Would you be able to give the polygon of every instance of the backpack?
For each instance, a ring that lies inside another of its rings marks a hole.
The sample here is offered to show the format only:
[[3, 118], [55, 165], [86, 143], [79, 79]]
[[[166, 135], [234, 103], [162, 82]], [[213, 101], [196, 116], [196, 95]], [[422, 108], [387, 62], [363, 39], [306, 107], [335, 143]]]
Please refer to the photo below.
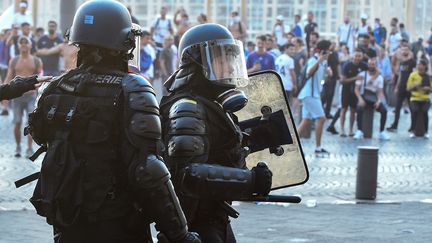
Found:
[[[83, 213], [89, 215], [97, 211], [96, 217], [108, 217], [98, 210], [109, 195], [113, 195], [114, 189], [121, 189], [123, 184], [123, 176], [120, 175], [123, 170], [118, 162], [118, 155], [116, 151], [120, 125], [116, 119], [111, 119], [120, 115], [118, 99], [122, 93], [121, 84], [117, 83], [122, 75], [112, 74], [108, 75], [112, 80], [101, 79], [96, 83], [97, 76], [78, 69], [73, 70], [50, 83], [39, 100], [37, 108], [29, 116], [29, 125], [26, 129], [26, 133], [30, 133], [36, 143], [42, 146], [30, 159], [35, 160], [42, 152], [46, 151], [40, 172], [16, 182], [17, 187], [38, 178], [37, 183], [30, 201], [39, 215], [46, 217], [47, 222], [57, 227], [67, 227], [73, 225]], [[109, 215], [116, 214], [109, 211]], [[116, 76], [116, 82], [113, 81]]]
[[[297, 79], [297, 91], [296, 95], [297, 97], [305, 85], [308, 79], [314, 76], [314, 75], [318, 68], [309, 76], [307, 75], [307, 71], [308, 67], [307, 63], [306, 63], [299, 74], [298, 78]], [[312, 85], [312, 94], [313, 92], [313, 83]], [[317, 59], [315, 56], [313, 57], [316, 59]]]

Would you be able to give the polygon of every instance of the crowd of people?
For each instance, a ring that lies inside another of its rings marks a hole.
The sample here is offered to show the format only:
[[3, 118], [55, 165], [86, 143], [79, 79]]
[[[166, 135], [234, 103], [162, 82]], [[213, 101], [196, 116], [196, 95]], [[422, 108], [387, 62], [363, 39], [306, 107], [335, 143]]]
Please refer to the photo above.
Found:
[[[312, 12], [308, 12], [306, 22], [303, 27], [300, 15], [295, 15], [291, 25], [286, 24], [285, 16], [278, 15], [271, 32], [258, 35], [254, 40], [248, 39], [247, 23], [242, 22], [239, 13], [235, 11], [231, 13], [231, 21], [227, 27], [235, 38], [243, 42], [248, 73], [266, 70], [274, 70], [280, 74], [289, 102], [294, 113], [301, 112], [303, 118], [298, 129], [301, 134], [310, 125], [311, 121], [315, 121], [316, 141], [316, 154], [329, 152], [320, 146], [325, 119], [332, 119], [326, 130], [331, 133], [356, 139], [363, 139], [363, 110], [371, 108], [376, 110], [381, 114], [379, 140], [390, 140], [389, 132], [396, 132], [402, 106], [407, 113], [411, 109], [411, 127], [409, 131], [411, 137], [420, 134], [414, 132], [418, 118], [417, 112], [424, 114], [424, 132], [419, 135], [427, 137], [429, 98], [430, 86], [426, 83], [431, 73], [430, 63], [432, 48], [424, 45], [432, 43], [432, 38], [426, 43], [422, 35], [415, 41], [410, 40], [410, 36], [403, 23], [399, 23], [397, 17], [391, 20], [389, 33], [379, 18], [374, 19], [374, 25], [368, 24], [368, 15], [362, 14], [358, 26], [347, 16], [339, 27], [335, 39], [325, 40], [321, 37]], [[146, 37], [142, 42], [141, 57], [141, 73], [152, 81], [165, 81], [176, 69], [178, 63], [177, 54], [178, 41], [186, 30], [193, 26], [185, 9], [181, 8], [175, 11], [173, 21], [167, 18], [167, 7], [162, 7], [149, 32], [144, 32]], [[407, 85], [417, 74], [417, 80], [419, 75], [424, 78], [422, 85], [409, 89]], [[394, 106], [395, 117], [393, 123], [386, 128], [388, 108]], [[202, 13], [197, 19], [196, 24], [201, 24], [208, 21]], [[417, 107], [413, 101], [418, 99], [418, 95], [422, 96], [422, 104]], [[425, 63], [426, 71], [418, 74], [418, 70]], [[349, 110], [348, 127], [345, 126], [346, 115]], [[330, 113], [336, 103], [337, 108], [334, 114]], [[338, 132], [335, 125], [339, 120], [340, 125]], [[357, 129], [353, 126], [357, 120]], [[303, 83], [299, 88], [299, 83]]]
[[[238, 12], [233, 11], [228, 28], [235, 38], [243, 42], [248, 73], [266, 70], [274, 70], [280, 74], [289, 102], [295, 114], [301, 111], [302, 117], [298, 130], [301, 134], [315, 120], [316, 146], [316, 153], [329, 153], [320, 145], [326, 119], [332, 120], [326, 130], [332, 134], [357, 139], [363, 139], [363, 123], [362, 119], [365, 109], [374, 109], [381, 114], [379, 139], [386, 140], [391, 139], [387, 132], [397, 132], [401, 110], [411, 114], [410, 136], [428, 136], [428, 119], [427, 112], [430, 106], [429, 95], [431, 91], [429, 76], [432, 72], [431, 64], [432, 50], [427, 44], [432, 45], [432, 35], [426, 43], [424, 36], [420, 35], [416, 40], [412, 40], [404, 25], [395, 18], [391, 20], [389, 31], [378, 17], [370, 25], [368, 15], [362, 15], [358, 25], [347, 16], [339, 27], [335, 39], [325, 40], [321, 37], [312, 12], [308, 12], [304, 27], [300, 15], [295, 15], [290, 26], [283, 15], [277, 16], [273, 28], [252, 40], [248, 38], [247, 23], [242, 22]], [[58, 29], [56, 21], [49, 21], [46, 34], [44, 28], [34, 26], [27, 12], [28, 2], [22, 0], [11, 29], [1, 30], [0, 37], [0, 78], [3, 83], [7, 83], [16, 75], [26, 76], [36, 74], [40, 74], [56, 76], [75, 67], [77, 48], [67, 43]], [[141, 37], [140, 56], [140, 73], [152, 82], [164, 82], [178, 68], [178, 47], [180, 38], [192, 26], [209, 22], [205, 14], [200, 14], [195, 21], [191, 21], [187, 12], [183, 7], [173, 11], [173, 20], [167, 17], [169, 9], [162, 6], [159, 15], [148, 30], [144, 30]], [[4, 101], [1, 115], [13, 114], [14, 132], [17, 145], [15, 153], [17, 157], [21, 156], [20, 133], [24, 112], [30, 112], [36, 99], [35, 92], [30, 92], [8, 104]], [[387, 126], [387, 114], [390, 106], [394, 106], [394, 121]], [[419, 134], [415, 131], [418, 122], [423, 122], [424, 132]], [[33, 153], [30, 137], [26, 152], [27, 157]], [[132, 14], [129, 7], [133, 23], [140, 24]], [[345, 122], [349, 110], [348, 124]]]

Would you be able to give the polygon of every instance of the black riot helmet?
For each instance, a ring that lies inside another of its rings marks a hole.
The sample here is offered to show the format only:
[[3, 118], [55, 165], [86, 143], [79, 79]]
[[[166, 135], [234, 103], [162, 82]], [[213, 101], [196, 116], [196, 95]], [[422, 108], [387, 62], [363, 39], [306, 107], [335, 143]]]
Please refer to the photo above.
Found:
[[196, 65], [200, 67], [205, 78], [215, 85], [231, 87], [242, 86], [248, 83], [248, 78], [245, 59], [243, 46], [241, 41], [235, 39], [228, 29], [222, 25], [209, 23], [195, 26], [184, 33], [179, 44], [179, 59], [180, 57], [179, 70], [186, 68], [191, 65]]
[[117, 1], [109, 0], [93, 0], [84, 3], [80, 6], [75, 14], [70, 33], [70, 41], [74, 44], [82, 44], [105, 48], [111, 50], [128, 52], [127, 51], [135, 47], [135, 36], [139, 34], [132, 31], [132, 24], [131, 17], [127, 8]]

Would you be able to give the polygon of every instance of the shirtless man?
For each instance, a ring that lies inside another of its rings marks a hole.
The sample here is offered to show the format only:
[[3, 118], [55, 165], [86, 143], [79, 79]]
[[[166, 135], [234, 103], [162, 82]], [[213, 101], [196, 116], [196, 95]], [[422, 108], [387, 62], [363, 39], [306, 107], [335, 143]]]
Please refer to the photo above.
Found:
[[231, 13], [232, 19], [231, 23], [228, 28], [234, 37], [234, 38], [243, 42], [244, 43], [245, 43], [247, 36], [247, 28], [245, 24], [241, 21], [241, 18], [238, 12], [235, 11]]
[[48, 49], [48, 48], [39, 49], [36, 53], [36, 55], [41, 56], [45, 56], [55, 54], [60, 54], [64, 59], [64, 70], [61, 70], [62, 73], [70, 70], [76, 68], [77, 58], [77, 54], [79, 49], [76, 46], [68, 44], [66, 41], [64, 43], [60, 44]]
[[[29, 38], [25, 36], [21, 36], [18, 40], [19, 55], [10, 60], [9, 67], [5, 82], [8, 83], [16, 76], [22, 76], [26, 77], [41, 73], [43, 68], [41, 60], [37, 57], [30, 54], [31, 46], [31, 42]], [[34, 110], [36, 97], [36, 91], [29, 91], [22, 96], [13, 100], [12, 101], [12, 108], [14, 116], [13, 118], [14, 128], [14, 133], [16, 144], [15, 157], [21, 157], [21, 134], [22, 132], [21, 127], [24, 110], [28, 114]], [[33, 154], [32, 144], [32, 140], [31, 136], [28, 136], [28, 146], [26, 152], [26, 156], [29, 157]]]

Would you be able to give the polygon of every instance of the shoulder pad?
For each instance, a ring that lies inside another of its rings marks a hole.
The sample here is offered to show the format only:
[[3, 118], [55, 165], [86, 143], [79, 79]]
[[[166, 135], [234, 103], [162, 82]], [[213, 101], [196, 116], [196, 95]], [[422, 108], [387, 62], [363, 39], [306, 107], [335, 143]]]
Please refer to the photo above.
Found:
[[142, 76], [134, 74], [128, 74], [122, 79], [122, 84], [124, 91], [128, 93], [133, 92], [137, 92], [141, 91], [148, 92], [155, 94], [155, 92], [152, 86], [149, 81]]
[[174, 119], [180, 117], [194, 117], [202, 119], [204, 119], [205, 115], [204, 107], [200, 104], [195, 99], [191, 98], [182, 98], [174, 103], [171, 107], [169, 113], [169, 117], [170, 119]]
[[140, 111], [154, 114], [159, 115], [159, 105], [153, 88], [149, 82], [143, 77], [138, 75], [132, 74], [127, 74], [123, 79], [122, 84], [125, 95], [125, 97], [127, 100], [129, 108], [136, 111]]

